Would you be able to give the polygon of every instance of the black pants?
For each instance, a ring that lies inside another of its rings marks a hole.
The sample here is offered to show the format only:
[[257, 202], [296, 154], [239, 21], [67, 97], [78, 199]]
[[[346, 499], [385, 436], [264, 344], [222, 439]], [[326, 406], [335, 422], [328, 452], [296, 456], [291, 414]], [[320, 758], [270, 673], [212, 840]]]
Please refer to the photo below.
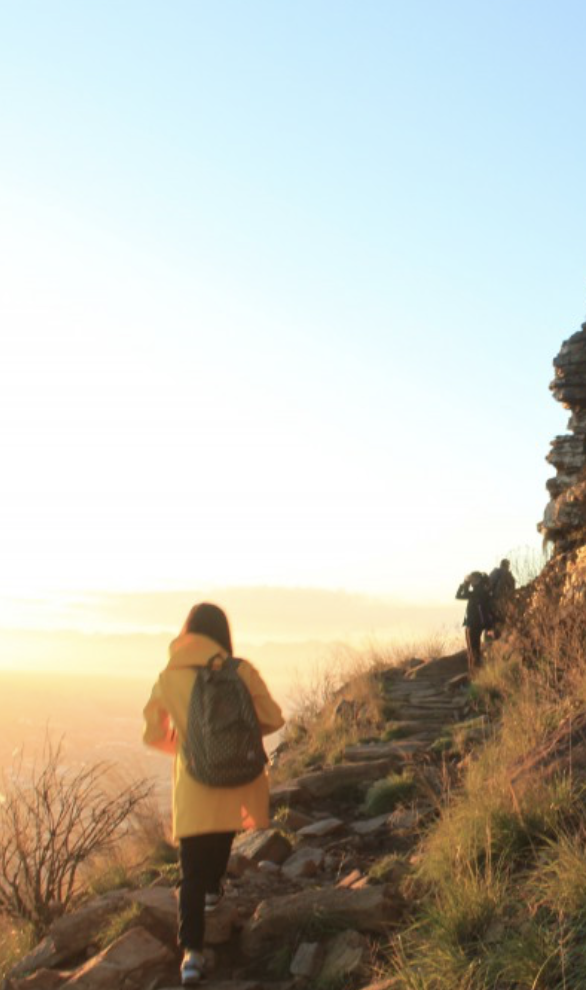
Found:
[[205, 923], [205, 893], [219, 893], [221, 881], [225, 873], [235, 832], [223, 832], [191, 836], [180, 839], [180, 859], [181, 875], [178, 908], [178, 937], [180, 946], [184, 949], [203, 950]]
[[472, 673], [473, 669], [481, 664], [481, 639], [483, 628], [482, 626], [473, 625], [466, 627], [466, 640], [468, 659], [469, 672]]

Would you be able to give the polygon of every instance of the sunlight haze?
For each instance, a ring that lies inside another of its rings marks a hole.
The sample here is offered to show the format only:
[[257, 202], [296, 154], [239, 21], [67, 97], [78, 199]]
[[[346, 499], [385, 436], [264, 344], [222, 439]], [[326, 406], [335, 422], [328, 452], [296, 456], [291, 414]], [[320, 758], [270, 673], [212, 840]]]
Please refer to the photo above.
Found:
[[585, 318], [585, 8], [581, 3], [346, 2], [138, 2], [87, 4], [26, 0], [0, 9], [0, 62], [2, 153], [0, 160], [0, 407], [2, 472], [0, 542], [0, 669], [157, 674], [191, 603], [208, 598], [227, 608], [236, 638], [285, 692], [285, 673], [333, 646], [459, 633], [462, 611], [453, 598], [464, 573], [490, 569], [510, 551], [539, 553], [549, 441], [565, 429], [567, 416], [548, 394], [554, 355]]

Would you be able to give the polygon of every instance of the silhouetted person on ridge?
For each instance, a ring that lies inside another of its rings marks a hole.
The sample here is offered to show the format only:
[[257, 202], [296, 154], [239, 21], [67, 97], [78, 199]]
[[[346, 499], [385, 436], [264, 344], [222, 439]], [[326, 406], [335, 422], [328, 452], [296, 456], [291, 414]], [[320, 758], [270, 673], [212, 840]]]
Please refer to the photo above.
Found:
[[472, 675], [474, 667], [481, 664], [481, 642], [482, 632], [493, 629], [494, 621], [488, 575], [475, 571], [466, 577], [458, 589], [456, 595], [456, 599], [467, 600], [467, 606], [464, 620], [469, 670]]
[[509, 559], [503, 559], [498, 567], [494, 568], [489, 577], [490, 589], [492, 599], [495, 623], [495, 634], [499, 635], [506, 620], [508, 611], [512, 602], [516, 587], [516, 581], [510, 570], [510, 563]]

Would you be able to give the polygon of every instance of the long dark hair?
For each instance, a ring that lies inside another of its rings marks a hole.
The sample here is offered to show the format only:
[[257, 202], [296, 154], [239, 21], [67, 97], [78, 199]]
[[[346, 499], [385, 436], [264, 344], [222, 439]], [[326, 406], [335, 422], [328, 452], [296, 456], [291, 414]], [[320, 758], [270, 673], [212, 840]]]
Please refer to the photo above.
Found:
[[214, 641], [231, 656], [233, 651], [230, 629], [226, 614], [218, 606], [208, 603], [199, 603], [190, 610], [181, 633], [196, 633], [206, 636]]

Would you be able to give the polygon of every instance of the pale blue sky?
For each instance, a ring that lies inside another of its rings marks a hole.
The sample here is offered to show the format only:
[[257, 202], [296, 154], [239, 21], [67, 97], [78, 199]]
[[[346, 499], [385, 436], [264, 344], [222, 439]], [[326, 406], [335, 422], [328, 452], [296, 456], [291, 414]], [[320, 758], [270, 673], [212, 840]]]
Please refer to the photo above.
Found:
[[0, 532], [1, 590], [26, 594], [64, 589], [149, 590], [238, 584], [336, 588], [428, 602], [449, 602], [464, 571], [489, 567], [515, 546], [539, 543], [535, 528], [547, 500], [545, 454], [568, 417], [548, 394], [554, 354], [586, 316], [586, 61], [586, 7], [577, 2], [249, 2], [90, 2], [13, 0], [0, 5], [1, 260], [5, 283], [0, 301], [2, 456], [7, 478]]

